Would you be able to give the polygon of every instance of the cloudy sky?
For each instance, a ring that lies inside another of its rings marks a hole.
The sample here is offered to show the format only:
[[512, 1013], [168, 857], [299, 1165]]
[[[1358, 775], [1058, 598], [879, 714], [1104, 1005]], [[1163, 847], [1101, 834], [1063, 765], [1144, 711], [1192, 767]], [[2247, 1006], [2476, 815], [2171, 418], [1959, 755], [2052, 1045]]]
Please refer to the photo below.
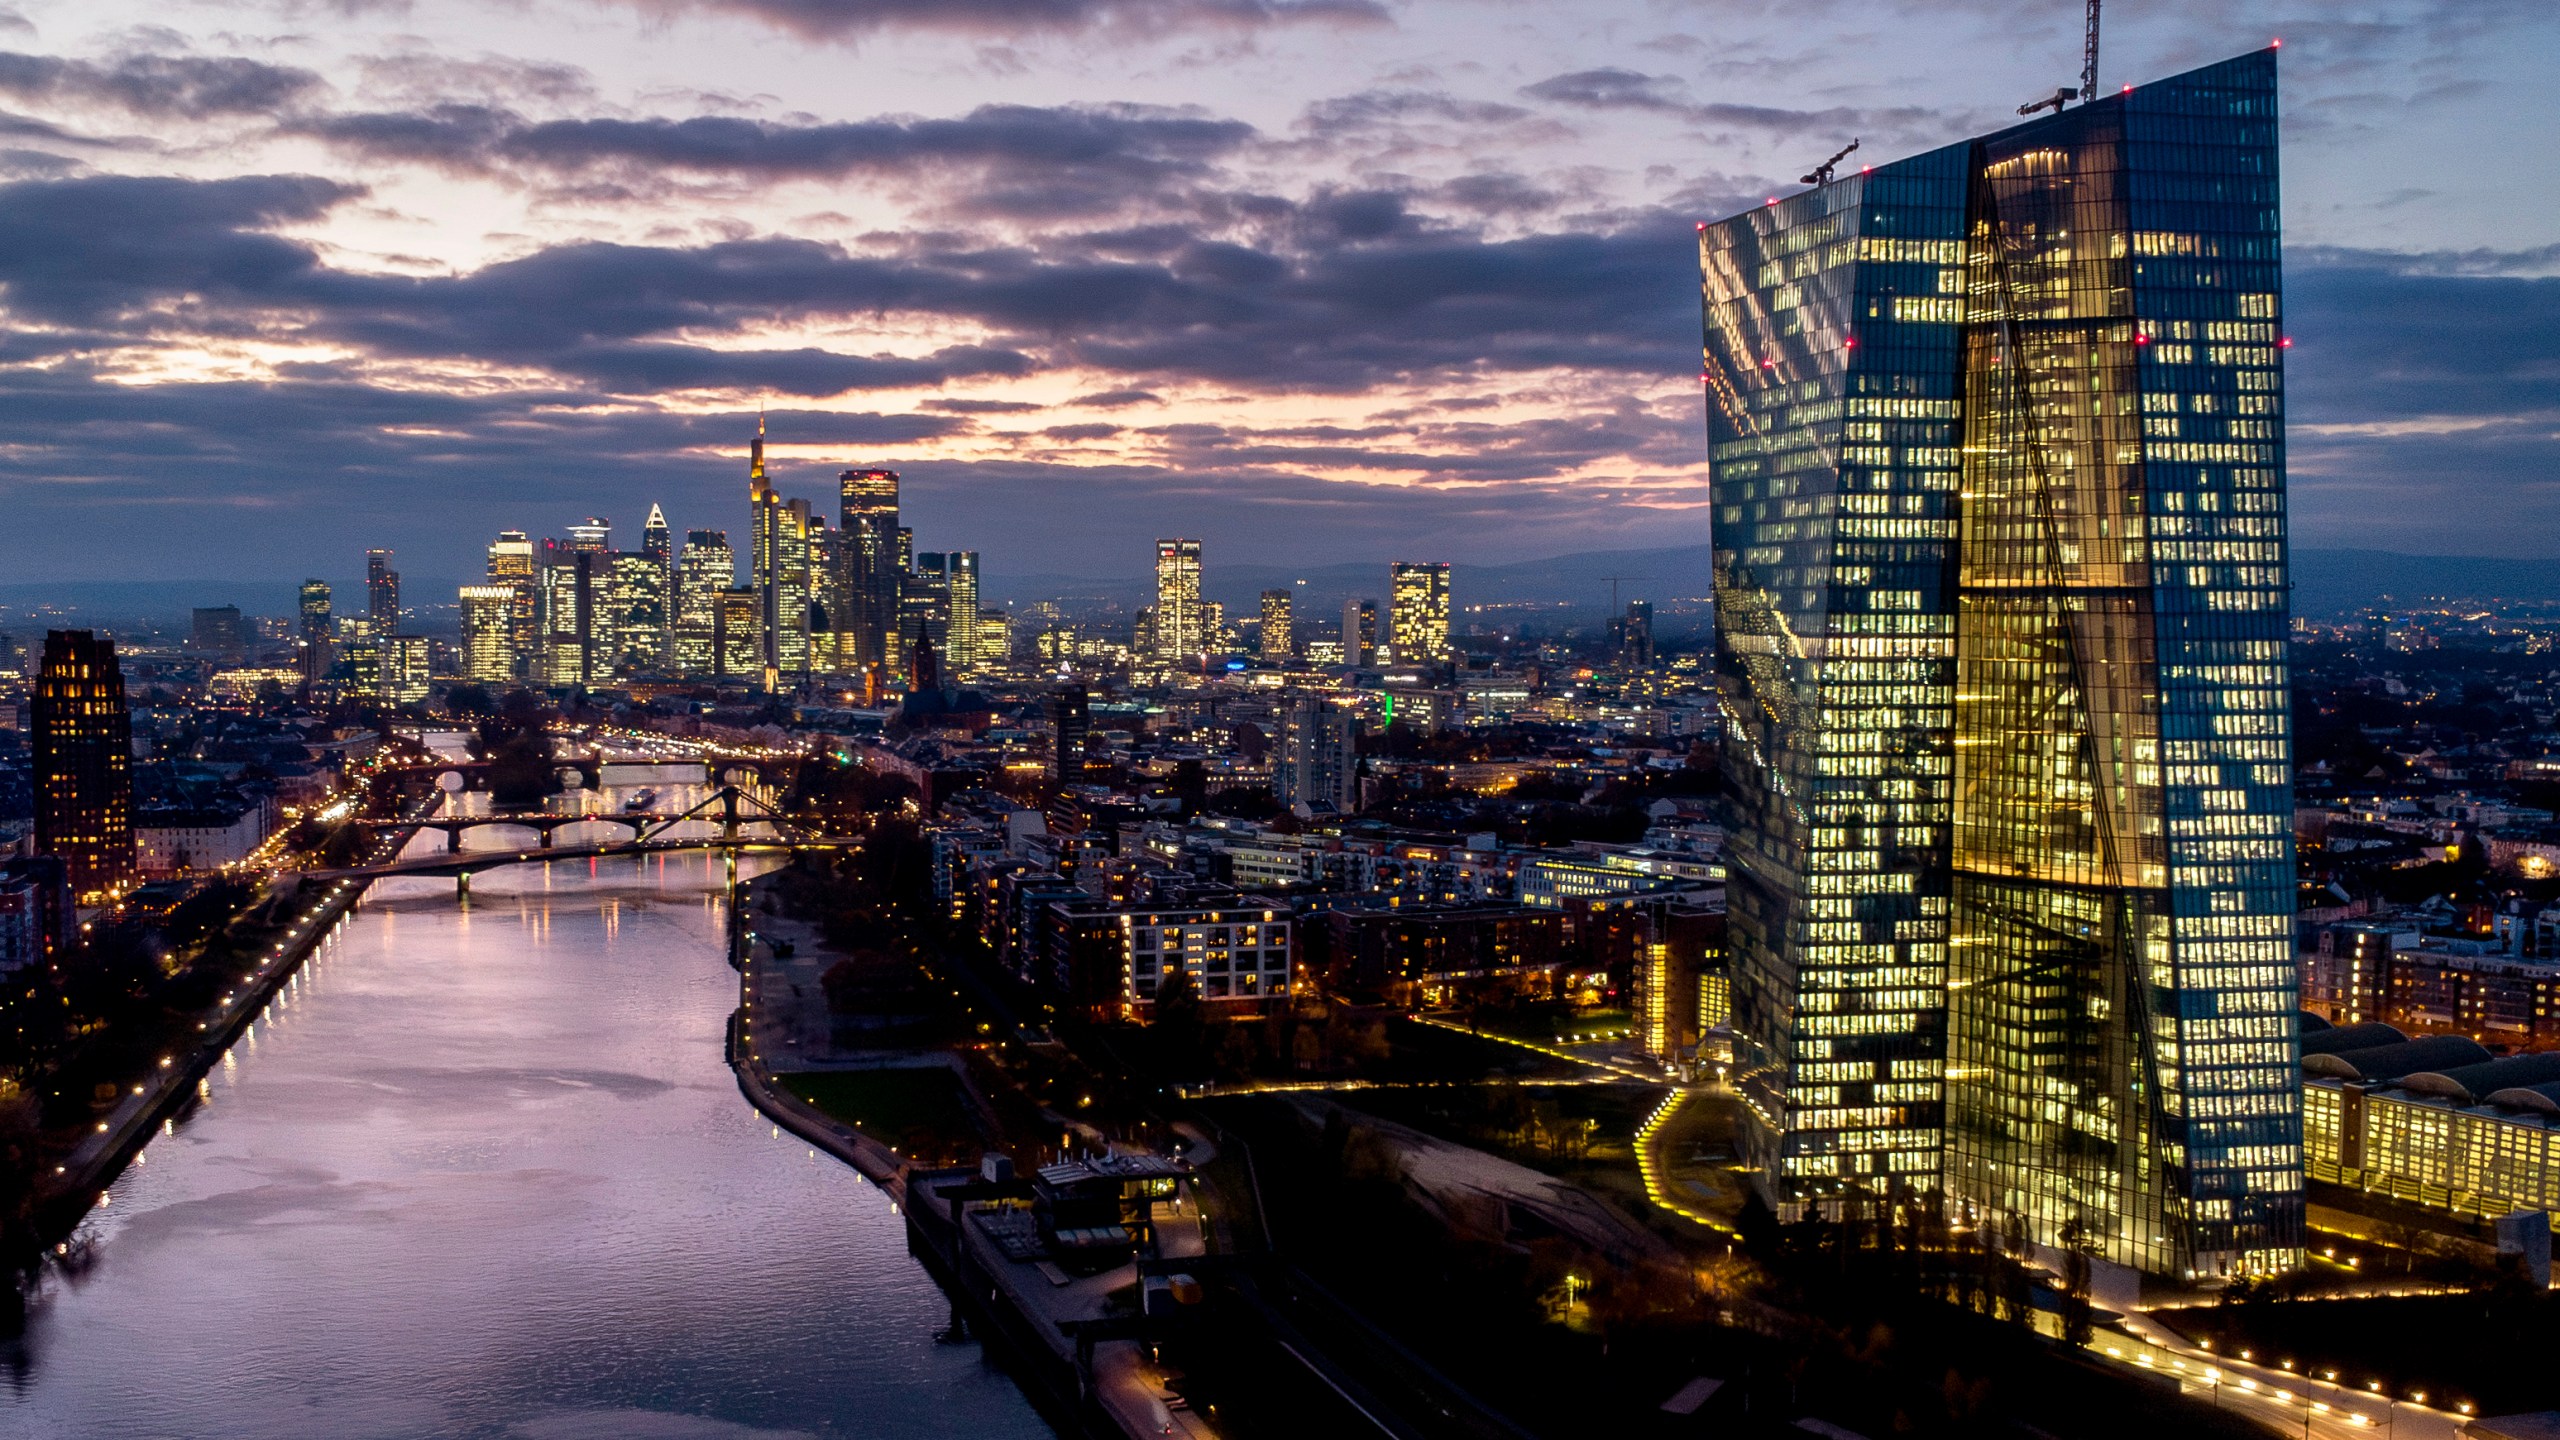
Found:
[[[2079, 4], [2048, 0], [4, 0], [0, 50], [0, 580], [344, 575], [365, 545], [394, 545], [412, 574], [461, 576], [499, 527], [549, 532], [590, 511], [634, 527], [655, 499], [678, 525], [745, 529], [742, 442], [765, 405], [784, 490], [824, 498], [847, 463], [901, 468], [921, 546], [980, 549], [991, 572], [1135, 573], [1153, 535], [1200, 534], [1217, 557], [1311, 563], [1401, 555], [1493, 563], [1583, 549], [1702, 543], [1706, 536], [1692, 224], [1755, 203], [1853, 136], [1879, 161], [2009, 121], [2018, 102], [2077, 77]], [[2296, 544], [2538, 556], [2560, 544], [2560, 9], [2545, 0], [2117, 0], [2101, 73], [2110, 87], [2283, 40]]]

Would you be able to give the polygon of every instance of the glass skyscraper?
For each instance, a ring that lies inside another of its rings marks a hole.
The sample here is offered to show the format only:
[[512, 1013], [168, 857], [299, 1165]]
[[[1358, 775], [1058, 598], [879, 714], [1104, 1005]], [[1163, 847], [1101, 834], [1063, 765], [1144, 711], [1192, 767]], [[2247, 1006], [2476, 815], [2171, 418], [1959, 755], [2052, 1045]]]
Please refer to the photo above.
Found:
[[2023, 1218], [2047, 1244], [2073, 1226], [2099, 1256], [2155, 1273], [2227, 1275], [2300, 1263], [2302, 1189], [2293, 956], [2274, 52], [2251, 54], [1826, 185], [1701, 230], [1718, 637], [1731, 815], [1731, 938], [1740, 1086], [1760, 1121], [1754, 1153], [1770, 1200], [1797, 1207], [1852, 1189], [1939, 1188], [1970, 1210]]

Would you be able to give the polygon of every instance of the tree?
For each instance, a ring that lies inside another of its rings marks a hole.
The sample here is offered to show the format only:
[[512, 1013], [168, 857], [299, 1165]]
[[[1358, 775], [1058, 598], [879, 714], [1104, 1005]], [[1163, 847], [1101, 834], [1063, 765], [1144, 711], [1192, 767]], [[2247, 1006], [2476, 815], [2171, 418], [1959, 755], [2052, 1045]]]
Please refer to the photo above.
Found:
[[1155, 999], [1152, 1018], [1168, 1058], [1183, 1063], [1195, 1061], [1201, 1052], [1205, 1037], [1206, 1013], [1197, 987], [1186, 969], [1176, 968], [1161, 979]]
[[2063, 1257], [2065, 1283], [2061, 1311], [2064, 1339], [2073, 1346], [2085, 1345], [2094, 1334], [2094, 1318], [2091, 1300], [2091, 1266], [2087, 1227], [2076, 1215], [2061, 1228], [2058, 1238]]

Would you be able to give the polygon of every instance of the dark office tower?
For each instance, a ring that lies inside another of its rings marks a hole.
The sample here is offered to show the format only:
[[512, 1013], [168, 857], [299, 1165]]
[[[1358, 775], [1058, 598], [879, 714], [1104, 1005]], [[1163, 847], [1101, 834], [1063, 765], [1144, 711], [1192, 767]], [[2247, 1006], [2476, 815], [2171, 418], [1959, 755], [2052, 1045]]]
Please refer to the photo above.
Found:
[[205, 653], [235, 659], [244, 654], [248, 643], [247, 630], [238, 606], [196, 607], [192, 613], [190, 648]]
[[601, 683], [613, 670], [615, 624], [612, 612], [612, 556], [607, 552], [589, 548], [574, 526], [571, 538], [542, 540], [538, 557], [537, 624], [541, 640], [532, 670], [538, 685], [561, 687]]
[[1089, 763], [1090, 725], [1088, 692], [1080, 685], [1052, 691], [1045, 706], [1052, 731], [1051, 781], [1062, 784], [1082, 782]]
[[1753, 1141], [1768, 1198], [1792, 1207], [1855, 1187], [1942, 1185], [1961, 1206], [2024, 1217], [2048, 1245], [2074, 1224], [2100, 1257], [2151, 1272], [2219, 1278], [2301, 1263], [2302, 1182], [2293, 953], [2274, 52], [2226, 62], [1824, 186], [1702, 230], [1720, 687], [1726, 717], [1737, 1072], [1763, 1125]]
[[1618, 622], [1618, 664], [1622, 670], [1641, 670], [1650, 667], [1654, 658], [1653, 627], [1653, 607], [1650, 601], [1636, 600], [1627, 603], [1625, 614]]
[[64, 861], [71, 886], [83, 903], [95, 903], [130, 880], [136, 871], [132, 819], [131, 724], [114, 643], [85, 630], [49, 631], [31, 699], [33, 730], [31, 741], [37, 851]]
[[388, 549], [374, 549], [367, 552], [367, 582], [368, 618], [375, 634], [395, 634], [400, 632], [400, 606], [399, 573], [389, 567], [394, 553]]
[[937, 655], [948, 655], [956, 611], [950, 559], [944, 552], [925, 552], [916, 556], [914, 568], [902, 575], [897, 633], [904, 638], [901, 645], [902, 660], [920, 634], [931, 641]]
[[877, 669], [883, 676], [898, 663], [893, 651], [898, 624], [900, 579], [906, 565], [900, 551], [900, 478], [893, 469], [849, 469], [840, 473], [839, 554], [844, 573], [842, 586], [854, 641], [849, 663], [858, 669]]
[[1351, 666], [1365, 666], [1375, 663], [1377, 654], [1378, 626], [1378, 607], [1374, 599], [1353, 599], [1344, 606], [1341, 636], [1342, 662]]

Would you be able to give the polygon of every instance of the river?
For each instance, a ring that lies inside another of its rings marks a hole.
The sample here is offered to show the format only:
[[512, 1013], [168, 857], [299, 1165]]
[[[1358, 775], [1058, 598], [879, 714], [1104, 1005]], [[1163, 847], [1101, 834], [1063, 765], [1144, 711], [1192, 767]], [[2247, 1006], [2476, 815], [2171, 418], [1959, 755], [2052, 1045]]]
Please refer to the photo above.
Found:
[[[1050, 1430], [974, 1345], [937, 1343], [949, 1304], [905, 1250], [903, 1224], [881, 1191], [753, 1112], [723, 1061], [723, 1029], [738, 987], [721, 954], [723, 861], [708, 853], [513, 867], [477, 876], [466, 908], [447, 879], [380, 881], [212, 1073], [201, 1105], [154, 1140], [86, 1225], [91, 1262], [51, 1282], [14, 1357], [0, 1431], [29, 1437], [523, 1437], [527, 1440], [743, 1440], [783, 1436], [1047, 1436]], [[668, 782], [655, 809], [679, 809], [702, 792]], [[484, 830], [473, 848], [526, 843]]]

